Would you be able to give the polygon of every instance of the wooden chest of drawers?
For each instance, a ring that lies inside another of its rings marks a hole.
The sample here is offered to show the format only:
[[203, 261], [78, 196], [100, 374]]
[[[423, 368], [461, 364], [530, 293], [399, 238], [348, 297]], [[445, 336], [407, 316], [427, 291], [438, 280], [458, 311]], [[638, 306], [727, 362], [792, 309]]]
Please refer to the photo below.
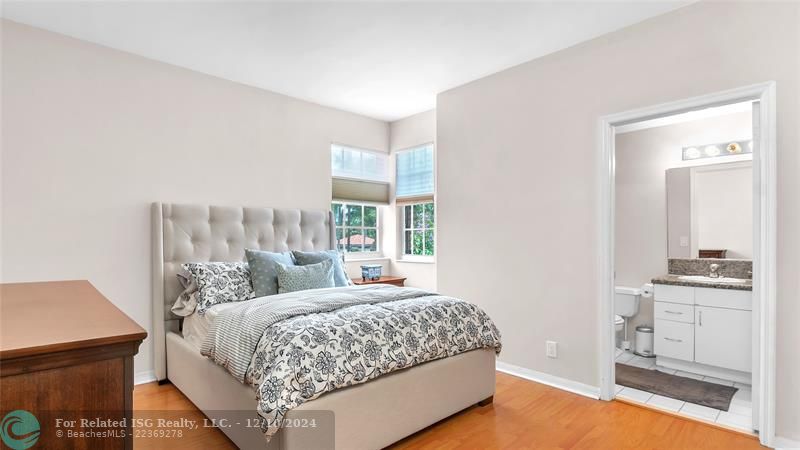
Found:
[[[0, 417], [30, 413], [41, 431], [34, 448], [114, 449], [132, 449], [132, 423], [133, 357], [147, 334], [142, 328], [113, 305], [87, 281], [1, 284], [0, 292]], [[80, 419], [108, 421], [93, 425]], [[64, 421], [75, 420], [74, 425]]]

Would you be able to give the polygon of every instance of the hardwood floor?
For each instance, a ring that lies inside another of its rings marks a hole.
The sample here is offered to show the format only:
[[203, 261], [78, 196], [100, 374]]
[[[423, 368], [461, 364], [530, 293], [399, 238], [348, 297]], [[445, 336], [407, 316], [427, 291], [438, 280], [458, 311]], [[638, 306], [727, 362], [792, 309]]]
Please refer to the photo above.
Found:
[[[498, 372], [496, 392], [493, 405], [482, 407], [475, 406], [431, 426], [393, 445], [393, 449], [646, 449], [754, 449], [762, 448], [754, 437], [713, 427], [708, 425], [617, 401], [605, 402], [594, 400]], [[136, 386], [134, 393], [134, 417], [149, 417], [146, 411], [174, 411], [200, 421], [204, 417], [184, 395], [170, 384], [160, 386], [155, 383]], [[186, 432], [183, 438], [173, 439], [134, 437], [134, 449], [235, 449], [234, 445], [216, 428], [201, 428]]]

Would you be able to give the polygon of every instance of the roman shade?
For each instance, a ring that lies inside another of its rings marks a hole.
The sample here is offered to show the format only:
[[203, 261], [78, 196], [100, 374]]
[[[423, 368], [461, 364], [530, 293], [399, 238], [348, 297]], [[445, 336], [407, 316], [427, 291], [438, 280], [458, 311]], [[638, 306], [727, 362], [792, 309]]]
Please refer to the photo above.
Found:
[[336, 201], [366, 202], [380, 204], [389, 204], [389, 183], [337, 178], [333, 178], [332, 183], [332, 199]]
[[390, 193], [389, 188], [389, 158], [388, 154], [376, 151], [353, 148], [337, 144], [331, 144], [332, 199], [338, 201], [365, 202], [380, 204], [389, 204]]
[[396, 181], [396, 196], [398, 200], [417, 200], [432, 199], [434, 194], [434, 161], [433, 144], [428, 144], [397, 152]]

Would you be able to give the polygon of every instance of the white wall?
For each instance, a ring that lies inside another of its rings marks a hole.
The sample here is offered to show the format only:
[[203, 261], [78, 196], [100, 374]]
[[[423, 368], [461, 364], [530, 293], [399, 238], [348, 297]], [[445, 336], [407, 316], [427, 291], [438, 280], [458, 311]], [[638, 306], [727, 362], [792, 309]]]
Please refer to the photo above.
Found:
[[[436, 115], [435, 110], [431, 110], [390, 123], [390, 147], [392, 154], [392, 173], [394, 173], [394, 165], [396, 160], [394, 152], [435, 141], [436, 133]], [[387, 243], [387, 248], [392, 252], [391, 273], [397, 276], [407, 277], [406, 285], [436, 291], [437, 287], [435, 262], [403, 261], [401, 248], [402, 240], [400, 230], [393, 235], [395, 240]], [[399, 230], [401, 225], [402, 215], [395, 202], [394, 193], [394, 187], [392, 187], [392, 204], [387, 215], [387, 223]]]
[[752, 196], [752, 164], [743, 166], [727, 167], [714, 166], [712, 170], [703, 170], [699, 168], [694, 171], [693, 194], [694, 221], [697, 225], [698, 249], [728, 249], [726, 258], [753, 259]]
[[[150, 202], [157, 201], [329, 209], [331, 196], [330, 145], [332, 141], [388, 151], [388, 124], [190, 71], [4, 20], [2, 24], [2, 256], [3, 282], [66, 279], [88, 279], [115, 304], [146, 329], [151, 330], [150, 251]], [[152, 370], [151, 343], [148, 338], [134, 361], [136, 373]]]
[[[437, 279], [439, 291], [478, 303], [493, 317], [503, 334], [504, 346], [501, 361], [591, 385], [598, 386], [598, 270], [597, 121], [600, 116], [770, 80], [777, 81], [778, 181], [777, 432], [782, 436], [800, 440], [800, 358], [796, 350], [800, 344], [800, 302], [796, 301], [800, 286], [800, 157], [798, 146], [800, 58], [800, 7], [797, 3], [733, 2], [701, 2], [439, 94], [437, 101], [438, 211], [438, 240]], [[544, 340], [559, 341], [559, 359], [546, 358]]]
[[[751, 139], [752, 125], [751, 111], [726, 115], [646, 129], [617, 135], [615, 145], [616, 178], [615, 193], [615, 253], [616, 285], [638, 287], [655, 277], [667, 273], [668, 243], [667, 211], [666, 170], [682, 164], [682, 147], [723, 142], [731, 140]], [[653, 298], [641, 298], [639, 313], [629, 323], [629, 339], [633, 340], [633, 331], [636, 326], [644, 324], [653, 325]], [[752, 202], [746, 213], [752, 213]], [[752, 190], [752, 183], [744, 187]]]

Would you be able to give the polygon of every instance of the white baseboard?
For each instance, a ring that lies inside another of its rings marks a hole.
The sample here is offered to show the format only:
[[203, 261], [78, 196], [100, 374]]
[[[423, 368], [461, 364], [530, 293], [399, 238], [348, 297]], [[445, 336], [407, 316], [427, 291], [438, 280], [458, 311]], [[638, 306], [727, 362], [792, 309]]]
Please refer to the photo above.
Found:
[[774, 440], [774, 447], [777, 449], [787, 449], [785, 450], [794, 449], [800, 449], [800, 441], [796, 441], [788, 438], [780, 437], [776, 436]]
[[530, 380], [573, 393], [595, 399], [599, 399], [600, 392], [599, 387], [592, 386], [571, 380], [540, 372], [498, 361], [495, 368], [499, 371]]
[[137, 385], [151, 382], [156, 381], [156, 378], [154, 370], [149, 370], [147, 371], [138, 372], [134, 374], [134, 385]]

